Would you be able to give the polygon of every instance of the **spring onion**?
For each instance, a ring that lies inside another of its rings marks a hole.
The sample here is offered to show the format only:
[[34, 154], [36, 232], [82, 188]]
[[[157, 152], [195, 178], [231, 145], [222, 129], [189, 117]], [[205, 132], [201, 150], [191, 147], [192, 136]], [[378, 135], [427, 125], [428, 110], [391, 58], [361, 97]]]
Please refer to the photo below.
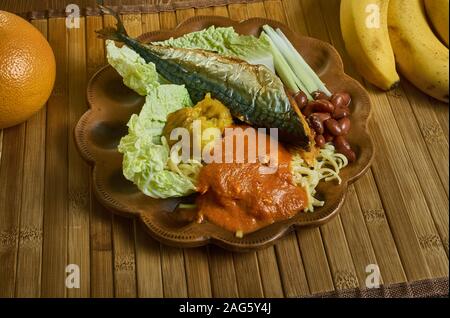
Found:
[[[324, 84], [317, 75], [294, 47], [281, 30], [277, 29], [276, 31], [268, 25], [264, 25], [263, 28], [271, 43], [273, 52], [276, 70], [285, 85], [296, 92], [300, 90], [307, 94], [308, 99], [312, 99], [310, 94], [316, 91], [321, 91], [330, 96], [331, 94]], [[293, 82], [298, 87], [291, 87]]]
[[295, 75], [290, 67], [288, 63], [284, 58], [282, 54], [277, 47], [267, 35], [267, 39], [271, 46], [272, 53], [274, 60], [275, 68], [279, 76], [288, 89], [292, 90], [293, 92], [297, 92], [300, 90], [306, 93], [309, 99], [313, 98], [308, 94], [306, 89], [301, 82]]
[[331, 96], [331, 92], [326, 88], [325, 84], [321, 81], [319, 77], [310, 66], [303, 58], [284, 34], [280, 29], [277, 29], [276, 31], [284, 41], [294, 56], [296, 56], [298, 60], [299, 64], [301, 64], [309, 75], [319, 88], [319, 90], [323, 92], [329, 96]]

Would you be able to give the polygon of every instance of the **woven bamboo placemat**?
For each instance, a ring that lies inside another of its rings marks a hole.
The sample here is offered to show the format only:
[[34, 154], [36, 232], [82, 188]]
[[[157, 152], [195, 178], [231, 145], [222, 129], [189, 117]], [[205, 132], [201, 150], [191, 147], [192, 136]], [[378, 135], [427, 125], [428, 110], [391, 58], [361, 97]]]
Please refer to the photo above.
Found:
[[101, 14], [96, 5], [98, 3], [112, 7], [117, 11], [123, 14], [130, 13], [147, 13], [173, 11], [193, 8], [198, 9], [219, 6], [226, 6], [232, 4], [244, 4], [261, 1], [259, 0], [72, 0], [57, 0], [53, 1], [31, 0], [21, 0], [17, 1], [5, 2], [2, 7], [3, 10], [17, 13], [30, 19], [40, 19], [67, 16], [66, 7], [69, 5], [77, 5], [80, 9], [80, 14], [84, 16], [95, 15]]
[[[280, 240], [276, 246], [254, 253], [234, 254], [213, 246], [183, 250], [160, 245], [146, 234], [138, 222], [112, 215], [94, 199], [90, 185], [90, 167], [78, 156], [72, 136], [73, 127], [87, 107], [85, 96], [86, 83], [90, 76], [105, 63], [103, 42], [95, 37], [94, 31], [114, 22], [111, 17], [97, 16], [95, 10], [84, 9], [80, 29], [65, 29], [65, 18], [59, 18], [66, 1], [0, 1], [0, 8], [21, 13], [33, 18], [32, 22], [48, 39], [56, 54], [58, 74], [54, 91], [45, 108], [26, 123], [0, 132], [0, 281], [0, 297], [262, 297], [430, 297], [448, 295], [448, 150], [449, 120], [448, 106], [428, 98], [404, 80], [400, 87], [388, 93], [382, 93], [364, 81], [355, 71], [344, 49], [339, 26], [339, 0], [271, 0], [242, 3], [199, 1], [191, 8], [193, 1], [174, 1], [160, 13], [154, 2], [103, 1], [124, 9], [124, 21], [130, 34], [136, 36], [147, 31], [172, 28], [185, 19], [195, 15], [223, 15], [238, 20], [259, 16], [281, 21], [297, 32], [332, 43], [342, 55], [347, 73], [359, 80], [367, 89], [374, 104], [370, 130], [376, 144], [376, 157], [372, 167], [364, 177], [349, 188], [348, 196], [339, 216], [320, 228], [302, 229]], [[65, 284], [65, 269], [68, 264], [78, 264], [81, 271], [81, 285], [79, 289], [66, 289]], [[378, 289], [366, 289], [366, 266], [373, 263], [379, 266], [382, 286]], [[80, 4], [81, 8], [93, 7], [92, 1], [69, 1]]]

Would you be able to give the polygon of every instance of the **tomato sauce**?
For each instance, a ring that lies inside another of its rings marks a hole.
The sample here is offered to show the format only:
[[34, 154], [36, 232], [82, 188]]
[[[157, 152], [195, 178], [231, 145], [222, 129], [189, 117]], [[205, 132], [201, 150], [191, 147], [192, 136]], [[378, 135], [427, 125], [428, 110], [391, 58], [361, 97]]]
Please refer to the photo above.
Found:
[[[293, 185], [292, 174], [290, 170], [291, 154], [282, 145], [278, 143], [278, 167], [274, 173], [262, 174], [260, 168], [268, 164], [259, 160], [250, 162], [247, 150], [244, 155], [245, 161], [241, 163], [211, 163], [203, 167], [199, 175], [198, 190], [201, 194], [197, 199], [200, 216], [230, 231], [246, 233], [252, 232], [277, 221], [288, 219], [306, 207], [307, 197], [304, 189]], [[266, 138], [266, 154], [269, 155], [271, 137], [249, 126], [239, 126], [244, 129], [254, 129], [257, 139]], [[224, 146], [227, 136], [222, 141], [224, 158], [229, 150]], [[244, 149], [248, 149], [248, 140], [244, 139]], [[236, 130], [235, 136], [239, 135], [244, 130]], [[236, 152], [236, 146], [231, 150]], [[233, 136], [231, 138], [238, 139]]]

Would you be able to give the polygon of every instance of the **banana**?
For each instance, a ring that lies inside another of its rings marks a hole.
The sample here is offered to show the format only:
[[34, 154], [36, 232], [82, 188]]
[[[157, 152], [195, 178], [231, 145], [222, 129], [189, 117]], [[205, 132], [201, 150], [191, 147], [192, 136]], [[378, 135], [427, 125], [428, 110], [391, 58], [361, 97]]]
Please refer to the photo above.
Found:
[[390, 42], [387, 23], [389, 0], [341, 0], [340, 17], [341, 29], [346, 48], [356, 67], [361, 74], [371, 83], [384, 90], [388, 90], [395, 86], [399, 81], [399, 77], [396, 71], [394, 55]]
[[448, 103], [449, 95], [449, 50], [440, 41], [433, 32], [427, 21], [425, 11], [422, 0], [390, 0], [388, 14], [388, 22], [389, 34], [397, 63], [401, 73], [418, 88], [429, 95], [437, 99]]
[[449, 44], [449, 0], [424, 0], [424, 2], [427, 14], [435, 30], [438, 34], [441, 39], [448, 48]]

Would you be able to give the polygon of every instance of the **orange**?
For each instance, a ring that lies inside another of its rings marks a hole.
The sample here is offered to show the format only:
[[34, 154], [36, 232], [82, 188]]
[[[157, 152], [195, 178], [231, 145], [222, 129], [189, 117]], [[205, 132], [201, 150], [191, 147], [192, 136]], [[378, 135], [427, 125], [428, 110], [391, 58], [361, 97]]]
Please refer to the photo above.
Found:
[[42, 108], [50, 95], [54, 84], [56, 72], [56, 66], [54, 54], [50, 46], [42, 34], [32, 25], [21, 17], [5, 11], [0, 11], [0, 125], [0, 129], [12, 126], [22, 122], [26, 120]]

